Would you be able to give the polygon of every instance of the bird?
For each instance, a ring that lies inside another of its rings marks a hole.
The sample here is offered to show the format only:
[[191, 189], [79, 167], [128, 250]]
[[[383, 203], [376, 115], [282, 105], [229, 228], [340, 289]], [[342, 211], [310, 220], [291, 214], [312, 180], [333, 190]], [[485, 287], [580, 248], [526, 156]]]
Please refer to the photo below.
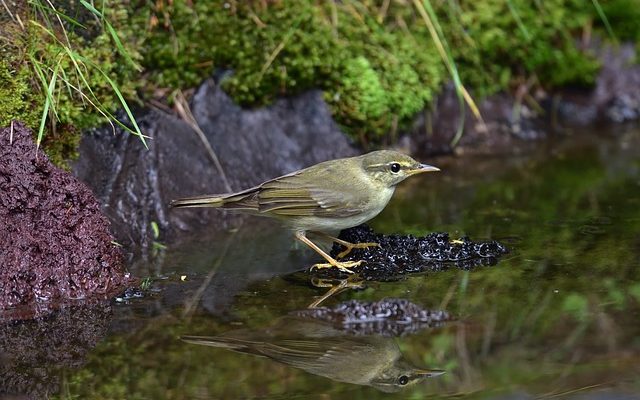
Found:
[[443, 370], [417, 368], [405, 359], [393, 337], [378, 335], [355, 335], [347, 333], [329, 323], [306, 317], [288, 315], [278, 318], [268, 327], [262, 330], [239, 329], [230, 331], [217, 336], [181, 336], [181, 340], [188, 343], [226, 349], [241, 353], [264, 357], [336, 381], [373, 387], [384, 392], [396, 392], [426, 379], [444, 374]]
[[334, 237], [341, 230], [357, 226], [374, 218], [386, 207], [399, 183], [411, 176], [421, 173], [439, 171], [437, 167], [420, 163], [409, 156], [393, 150], [378, 150], [357, 156], [326, 161], [267, 181], [248, 189], [233, 193], [207, 195], [173, 200], [170, 204], [172, 208], [195, 207], [209, 207], [235, 210], [251, 214], [275, 218], [281, 221], [291, 229], [296, 239], [310, 247], [325, 259], [326, 263], [315, 263], [310, 269], [335, 267], [346, 273], [354, 273], [353, 268], [359, 266], [363, 261], [340, 261], [333, 258], [307, 237], [307, 232], [326, 237], [346, 248], [337, 258], [342, 258], [353, 249], [378, 246], [378, 243], [350, 243]]

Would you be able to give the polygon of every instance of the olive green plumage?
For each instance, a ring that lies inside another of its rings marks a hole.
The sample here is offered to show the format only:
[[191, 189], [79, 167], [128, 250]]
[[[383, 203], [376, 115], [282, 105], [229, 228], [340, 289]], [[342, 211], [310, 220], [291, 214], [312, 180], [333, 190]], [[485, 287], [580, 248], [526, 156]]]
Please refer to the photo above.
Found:
[[170, 204], [174, 207], [210, 207], [230, 209], [276, 218], [285, 223], [296, 233], [296, 237], [318, 251], [331, 265], [336, 266], [337, 262], [311, 244], [305, 236], [306, 232], [332, 233], [361, 224], [375, 217], [384, 209], [394, 192], [396, 185], [412, 175], [423, 172], [438, 171], [436, 167], [423, 164], [404, 154], [389, 150], [369, 152], [360, 156], [326, 161], [312, 166], [265, 182], [257, 186], [235, 193], [202, 196], [175, 200]]

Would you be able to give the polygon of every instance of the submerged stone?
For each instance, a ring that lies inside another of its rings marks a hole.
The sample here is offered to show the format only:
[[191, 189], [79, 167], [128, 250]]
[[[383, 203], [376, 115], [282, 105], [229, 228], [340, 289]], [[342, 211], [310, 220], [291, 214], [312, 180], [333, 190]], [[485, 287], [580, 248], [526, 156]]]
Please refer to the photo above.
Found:
[[[352, 243], [359, 243], [370, 242], [379, 243], [380, 247], [370, 247], [366, 249], [354, 249], [340, 261], [355, 261], [362, 260], [365, 262], [353, 270], [366, 280], [389, 280], [408, 273], [444, 270], [453, 267], [466, 270], [479, 266], [496, 264], [499, 257], [509, 252], [504, 245], [496, 241], [475, 242], [466, 237], [456, 240], [451, 240], [448, 233], [432, 233], [422, 237], [415, 237], [411, 235], [385, 235], [376, 233], [366, 225], [361, 225], [341, 232], [339, 238]], [[345, 275], [336, 268], [314, 270], [310, 273], [326, 276]], [[345, 249], [340, 245], [334, 244], [331, 254], [334, 258]]]
[[27, 306], [32, 316], [42, 313], [55, 304], [71, 300], [101, 297], [106, 298], [123, 288], [131, 279], [124, 267], [123, 256], [109, 232], [109, 221], [100, 213], [100, 205], [88, 187], [70, 174], [53, 165], [33, 141], [31, 132], [21, 124], [17, 123], [0, 130], [0, 266], [0, 311], [17, 306]]

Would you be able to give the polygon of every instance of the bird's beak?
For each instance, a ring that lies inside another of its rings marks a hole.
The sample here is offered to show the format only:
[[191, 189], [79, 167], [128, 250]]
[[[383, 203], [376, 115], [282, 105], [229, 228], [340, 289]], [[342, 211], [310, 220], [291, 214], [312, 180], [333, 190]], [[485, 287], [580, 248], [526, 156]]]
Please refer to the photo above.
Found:
[[445, 372], [444, 370], [434, 369], [426, 369], [424, 370], [418, 370], [415, 372], [417, 376], [425, 378], [430, 378], [439, 376], [444, 374]]
[[429, 165], [425, 164], [420, 164], [418, 167], [408, 172], [411, 175], [427, 172], [435, 172], [440, 171], [440, 169], [434, 166]]

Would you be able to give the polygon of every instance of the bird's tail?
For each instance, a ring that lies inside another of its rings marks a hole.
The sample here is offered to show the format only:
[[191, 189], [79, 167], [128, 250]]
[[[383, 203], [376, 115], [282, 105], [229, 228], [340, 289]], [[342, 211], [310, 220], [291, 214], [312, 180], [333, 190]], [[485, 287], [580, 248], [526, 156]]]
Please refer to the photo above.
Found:
[[208, 336], [183, 336], [179, 338], [185, 342], [195, 344], [228, 349], [240, 351], [241, 350], [248, 348], [251, 342], [248, 342], [240, 339], [220, 337]]
[[171, 207], [179, 208], [188, 207], [223, 207], [225, 200], [224, 195], [209, 195], [207, 196], [202, 196], [186, 198], [172, 200], [170, 204]]
[[176, 208], [199, 207], [228, 208], [234, 209], [255, 210], [258, 208], [258, 204], [256, 196], [257, 192], [257, 188], [252, 188], [241, 192], [225, 194], [199, 196], [172, 200], [169, 206]]

